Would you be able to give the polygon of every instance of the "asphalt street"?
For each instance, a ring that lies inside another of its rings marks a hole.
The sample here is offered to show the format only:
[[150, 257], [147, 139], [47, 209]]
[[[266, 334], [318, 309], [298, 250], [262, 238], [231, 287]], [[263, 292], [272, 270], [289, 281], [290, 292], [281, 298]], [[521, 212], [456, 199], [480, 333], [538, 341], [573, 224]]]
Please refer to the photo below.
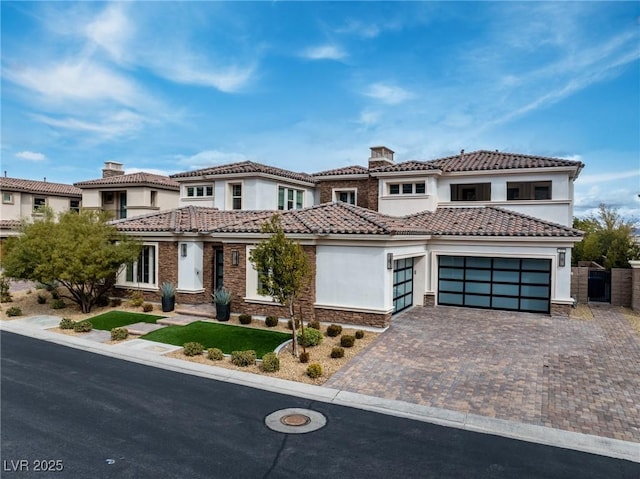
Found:
[[[305, 399], [292, 397], [119, 360], [2, 331], [0, 335], [1, 375], [1, 435], [2, 477], [107, 478], [366, 478], [640, 478], [640, 467], [637, 463], [451, 428]], [[322, 413], [328, 424], [319, 430], [304, 434], [286, 434], [270, 430], [264, 423], [266, 415], [283, 408], [306, 408]]]

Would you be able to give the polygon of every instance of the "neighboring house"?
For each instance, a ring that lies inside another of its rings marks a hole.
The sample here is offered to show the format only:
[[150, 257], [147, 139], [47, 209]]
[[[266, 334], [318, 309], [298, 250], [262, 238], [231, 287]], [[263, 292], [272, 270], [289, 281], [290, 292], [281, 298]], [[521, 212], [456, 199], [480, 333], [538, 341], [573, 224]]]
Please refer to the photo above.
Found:
[[180, 185], [169, 177], [143, 172], [125, 174], [121, 163], [111, 162], [105, 162], [102, 178], [74, 183], [74, 185], [82, 190], [82, 200], [83, 208], [111, 212], [116, 220], [170, 209], [178, 206]]
[[0, 177], [0, 191], [2, 198], [0, 206], [0, 238], [18, 234], [16, 229], [23, 218], [36, 219], [42, 217], [42, 208], [46, 206], [52, 209], [55, 214], [71, 210], [79, 211], [81, 205], [82, 191], [72, 185], [42, 181], [5, 177]]
[[233, 293], [232, 310], [254, 314], [287, 314], [277, 304], [257, 293], [257, 274], [248, 260], [250, 250], [264, 238], [260, 226], [279, 210], [286, 234], [301, 242], [311, 262], [313, 279], [301, 302], [305, 319], [387, 326], [393, 314], [415, 305], [448, 305], [565, 314], [573, 303], [570, 293], [570, 257], [573, 244], [581, 239], [582, 233], [570, 227], [573, 204], [573, 182], [583, 166], [580, 162], [495, 152], [476, 152], [430, 161], [393, 162], [393, 152], [385, 147], [373, 147], [368, 167], [354, 166], [308, 175], [246, 162], [172, 175], [181, 185], [181, 207], [171, 211], [113, 222], [122, 231], [142, 238], [145, 246], [138, 262], [124, 269], [118, 283], [120, 288], [141, 288], [149, 298], [159, 298], [158, 286], [165, 280], [177, 284], [179, 303], [209, 303], [211, 292], [223, 285]]

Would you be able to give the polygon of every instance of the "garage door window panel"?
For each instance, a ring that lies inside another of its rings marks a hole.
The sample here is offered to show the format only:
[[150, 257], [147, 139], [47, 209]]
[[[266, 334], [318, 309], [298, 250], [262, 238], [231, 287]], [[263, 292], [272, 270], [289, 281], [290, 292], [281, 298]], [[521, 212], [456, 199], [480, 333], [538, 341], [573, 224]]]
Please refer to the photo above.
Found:
[[492, 307], [497, 309], [514, 310], [518, 310], [519, 306], [519, 302], [518, 298], [500, 297], [494, 296], [492, 299]]

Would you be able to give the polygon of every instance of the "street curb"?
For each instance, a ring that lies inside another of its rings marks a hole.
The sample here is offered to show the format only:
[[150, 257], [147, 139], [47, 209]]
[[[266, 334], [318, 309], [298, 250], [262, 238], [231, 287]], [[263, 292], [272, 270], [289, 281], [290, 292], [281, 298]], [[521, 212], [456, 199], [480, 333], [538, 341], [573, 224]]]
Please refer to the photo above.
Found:
[[0, 331], [6, 331], [90, 352], [145, 365], [268, 391], [328, 403], [450, 427], [556, 447], [590, 453], [640, 463], [640, 443], [631, 442], [506, 420], [493, 418], [365, 395], [357, 393], [269, 377], [166, 357], [156, 353], [126, 348], [121, 345], [110, 345], [94, 342], [75, 336], [63, 335], [12, 320], [0, 322]]

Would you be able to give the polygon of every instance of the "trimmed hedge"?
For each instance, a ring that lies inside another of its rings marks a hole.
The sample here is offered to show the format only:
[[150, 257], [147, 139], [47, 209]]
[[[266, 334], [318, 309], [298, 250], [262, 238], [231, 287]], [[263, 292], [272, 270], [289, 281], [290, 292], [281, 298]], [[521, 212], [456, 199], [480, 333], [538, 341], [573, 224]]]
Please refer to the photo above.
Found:
[[265, 354], [262, 359], [262, 370], [265, 372], [277, 372], [280, 368], [280, 362], [278, 356], [274, 352], [270, 352]]
[[250, 366], [251, 365], [255, 365], [256, 361], [256, 352], [253, 350], [248, 350], [244, 351], [232, 351], [231, 356], [231, 361], [234, 365], [242, 367]]
[[204, 349], [202, 344], [198, 342], [188, 342], [183, 344], [183, 351], [184, 355], [189, 356], [195, 356], [200, 355], [203, 353]]

